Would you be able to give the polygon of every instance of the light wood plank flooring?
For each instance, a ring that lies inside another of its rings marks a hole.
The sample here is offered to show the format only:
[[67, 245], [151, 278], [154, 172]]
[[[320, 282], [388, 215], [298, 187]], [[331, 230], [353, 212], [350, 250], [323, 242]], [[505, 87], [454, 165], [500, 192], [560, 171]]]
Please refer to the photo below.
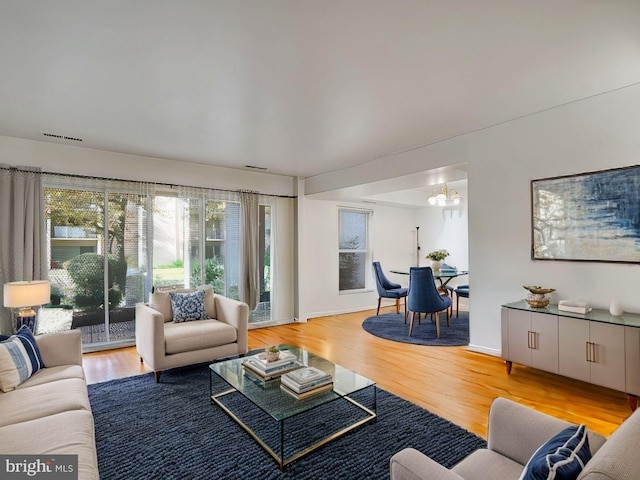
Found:
[[[625, 394], [514, 364], [512, 374], [507, 375], [503, 359], [469, 351], [464, 347], [429, 347], [392, 342], [373, 336], [362, 329], [361, 324], [366, 317], [375, 314], [374, 310], [313, 319], [308, 322], [250, 330], [249, 335], [249, 348], [260, 348], [268, 345], [285, 343], [297, 345], [375, 380], [378, 386], [450, 420], [466, 429], [486, 438], [488, 411], [492, 400], [498, 396], [507, 397], [549, 414], [577, 423], [585, 423], [596, 432], [608, 435], [631, 413]], [[92, 383], [149, 372], [139, 360], [134, 347], [116, 350], [84, 354], [84, 364], [88, 382]], [[388, 307], [388, 311], [393, 311], [395, 307]]]

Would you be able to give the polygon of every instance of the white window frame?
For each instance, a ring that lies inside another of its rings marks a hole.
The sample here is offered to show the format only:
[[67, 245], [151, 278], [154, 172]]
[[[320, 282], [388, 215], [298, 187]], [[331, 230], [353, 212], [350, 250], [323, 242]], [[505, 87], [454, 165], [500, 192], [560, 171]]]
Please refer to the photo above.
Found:
[[[372, 247], [372, 224], [373, 210], [346, 206], [338, 206], [338, 216], [337, 214], [338, 227], [337, 231], [338, 235], [338, 288], [339, 294], [348, 294], [366, 292], [371, 290], [371, 279], [370, 270], [366, 266], [371, 264], [373, 256]], [[364, 249], [340, 249], [341, 227], [341, 212], [351, 212], [364, 214], [366, 223], [366, 245]], [[351, 289], [340, 289], [340, 253], [365, 253], [364, 270], [364, 274], [365, 284], [363, 288]]]

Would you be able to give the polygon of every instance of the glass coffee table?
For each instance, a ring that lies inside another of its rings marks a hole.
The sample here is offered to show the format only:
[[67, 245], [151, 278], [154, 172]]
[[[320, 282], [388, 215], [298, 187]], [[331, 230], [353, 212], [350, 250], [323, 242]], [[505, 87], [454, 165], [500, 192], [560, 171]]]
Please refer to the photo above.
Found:
[[[289, 350], [303, 366], [313, 366], [331, 375], [333, 379], [333, 388], [299, 399], [281, 389], [279, 377], [265, 381], [245, 369], [242, 365], [244, 357], [214, 363], [210, 365], [210, 395], [212, 404], [216, 404], [234, 420], [263, 448], [273, 457], [282, 469], [288, 464], [352, 430], [376, 419], [376, 382], [303, 349], [288, 345], [280, 345], [279, 350]], [[257, 350], [248, 352], [247, 357], [265, 351]]]

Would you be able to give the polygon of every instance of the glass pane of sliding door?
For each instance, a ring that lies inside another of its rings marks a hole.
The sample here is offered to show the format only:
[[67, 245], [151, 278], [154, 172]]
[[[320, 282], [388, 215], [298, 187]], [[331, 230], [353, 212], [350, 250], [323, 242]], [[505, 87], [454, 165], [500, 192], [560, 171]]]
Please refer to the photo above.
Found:
[[185, 208], [184, 201], [174, 196], [166, 196], [156, 195], [153, 199], [153, 264], [152, 275], [154, 287], [160, 289], [185, 288], [186, 284], [184, 263], [185, 253], [185, 222], [183, 218]]
[[225, 288], [226, 296], [238, 300], [240, 299], [240, 267], [241, 249], [240, 226], [240, 214], [241, 208], [239, 202], [224, 202], [224, 215], [225, 237], [223, 253], [224, 257], [225, 279]]
[[184, 224], [184, 230], [186, 234], [185, 241], [186, 249], [184, 259], [185, 274], [187, 274], [187, 278], [185, 278], [185, 286], [193, 288], [204, 284], [201, 253], [202, 249], [201, 242], [204, 233], [203, 222], [201, 222], [203, 206], [201, 200], [197, 199], [191, 199], [187, 200], [183, 200], [185, 208], [183, 212]]
[[146, 218], [146, 198], [138, 195], [58, 188], [45, 188], [45, 195], [51, 290], [51, 304], [44, 307], [39, 315], [39, 333], [80, 328], [83, 335], [83, 345], [133, 340], [135, 336], [134, 320], [135, 303], [144, 300], [145, 292], [146, 251], [144, 245]]
[[227, 246], [226, 202], [210, 200], [206, 202], [205, 211], [205, 230], [204, 257], [205, 267], [204, 272], [199, 272], [198, 280], [204, 284], [211, 285], [214, 291], [220, 294], [227, 296], [225, 273], [226, 250]]
[[216, 293], [239, 300], [240, 216], [240, 205], [236, 202], [173, 197], [155, 195], [153, 202], [153, 223], [154, 227], [153, 244], [153, 284], [155, 288], [163, 289], [176, 288], [190, 288], [205, 284], [211, 285]]
[[198, 278], [202, 284], [207, 284], [212, 286], [215, 292], [230, 298], [239, 299], [239, 262], [240, 254], [239, 245], [240, 229], [240, 211], [239, 204], [235, 202], [212, 200], [207, 200], [204, 205], [204, 226], [203, 261], [205, 266], [204, 271], [199, 271], [200, 276], [194, 276], [194, 281]]
[[259, 216], [258, 220], [259, 238], [259, 254], [258, 254], [260, 278], [260, 300], [255, 310], [251, 312], [250, 323], [256, 323], [271, 320], [271, 236], [271, 206], [267, 205], [259, 205]]
[[145, 301], [145, 281], [147, 252], [146, 245], [146, 227], [147, 223], [146, 206], [146, 197], [134, 194], [109, 193], [107, 216], [109, 225], [105, 248], [108, 260], [107, 266], [108, 298], [108, 336], [106, 340], [110, 342], [135, 338], [135, 304]]
[[46, 333], [80, 328], [83, 332], [83, 342], [92, 343], [94, 327], [101, 328], [104, 335], [105, 314], [104, 309], [104, 258], [103, 254], [104, 214], [105, 193], [67, 189], [45, 188], [47, 232], [48, 238], [49, 278], [51, 286], [51, 304], [39, 310], [38, 333]]

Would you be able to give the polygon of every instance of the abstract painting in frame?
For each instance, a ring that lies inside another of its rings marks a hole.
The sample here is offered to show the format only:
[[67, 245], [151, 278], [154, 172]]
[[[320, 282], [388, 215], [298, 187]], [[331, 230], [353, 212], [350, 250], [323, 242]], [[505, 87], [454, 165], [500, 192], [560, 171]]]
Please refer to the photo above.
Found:
[[532, 260], [557, 260], [626, 263], [640, 263], [640, 166], [626, 167], [588, 173], [535, 180], [531, 181], [532, 227]]

